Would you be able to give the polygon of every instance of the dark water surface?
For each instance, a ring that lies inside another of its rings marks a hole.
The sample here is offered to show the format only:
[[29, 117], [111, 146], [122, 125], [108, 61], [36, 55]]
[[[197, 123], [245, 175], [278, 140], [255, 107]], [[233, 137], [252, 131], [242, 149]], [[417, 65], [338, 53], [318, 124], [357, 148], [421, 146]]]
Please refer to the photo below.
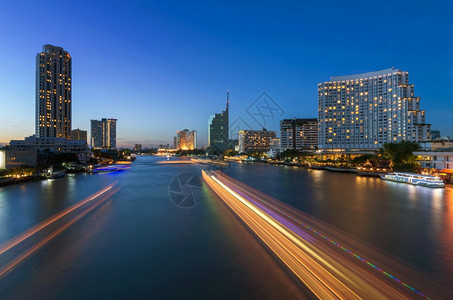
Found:
[[[193, 165], [164, 165], [155, 163], [161, 158], [142, 156], [137, 159], [129, 170], [115, 173], [76, 176], [0, 188], [0, 243], [7, 241], [34, 225], [118, 180], [121, 189], [111, 198], [46, 244], [0, 279], [0, 297], [13, 299], [102, 298], [299, 298], [304, 295], [295, 283], [210, 190], [203, 184], [203, 198], [196, 207], [188, 209], [179, 208], [171, 202], [168, 194], [170, 182], [181, 173], [200, 173], [200, 167]], [[453, 189], [437, 190], [381, 181], [380, 179], [358, 177], [354, 175], [262, 164], [244, 164], [232, 163], [225, 173], [351, 234], [444, 280], [453, 281]], [[2, 266], [24, 250], [24, 246], [19, 246], [0, 256]]]

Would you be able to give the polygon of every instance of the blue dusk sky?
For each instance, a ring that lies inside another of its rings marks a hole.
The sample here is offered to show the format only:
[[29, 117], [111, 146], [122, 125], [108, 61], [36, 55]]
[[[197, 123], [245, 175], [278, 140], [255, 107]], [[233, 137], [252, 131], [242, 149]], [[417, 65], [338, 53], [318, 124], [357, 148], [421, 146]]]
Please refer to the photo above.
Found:
[[90, 119], [117, 117], [117, 135], [119, 147], [141, 142], [147, 146], [171, 142], [176, 131], [186, 128], [198, 131], [199, 146], [207, 143], [207, 121], [211, 114], [225, 109], [226, 89], [230, 90], [230, 120], [240, 122], [242, 127], [258, 128], [264, 124], [250, 117], [250, 108], [259, 105], [260, 96], [265, 90], [279, 109], [268, 129], [275, 129], [280, 117], [317, 117], [317, 84], [333, 76], [360, 73], [395, 67], [409, 72], [409, 82], [415, 85], [415, 96], [421, 97], [421, 108], [426, 110], [426, 120], [444, 136], [453, 136], [453, 1], [186, 1], [16, 1], [2, 1], [0, 8], [0, 143], [7, 143], [12, 139], [21, 139], [34, 133], [35, 105], [35, 56], [46, 43], [62, 46], [73, 57], [73, 102], [72, 127], [90, 131]]

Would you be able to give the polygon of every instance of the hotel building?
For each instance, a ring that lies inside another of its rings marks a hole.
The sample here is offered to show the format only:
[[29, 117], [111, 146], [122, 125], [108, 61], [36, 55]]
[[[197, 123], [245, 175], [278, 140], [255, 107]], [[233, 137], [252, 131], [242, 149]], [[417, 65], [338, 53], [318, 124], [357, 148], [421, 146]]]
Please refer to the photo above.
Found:
[[37, 138], [48, 137], [65, 138], [69, 139], [71, 130], [71, 71], [71, 55], [61, 47], [50, 45], [43, 45], [43, 52], [36, 54], [36, 112], [35, 129]]
[[91, 147], [94, 149], [101, 149], [105, 148], [116, 149], [116, 125], [117, 119], [108, 119], [104, 118], [101, 120], [91, 120]]
[[189, 131], [188, 129], [185, 129], [181, 131], [177, 131], [177, 135], [175, 138], [175, 147], [176, 149], [187, 150], [193, 150], [197, 148], [197, 132], [193, 130]]
[[281, 145], [282, 150], [290, 149], [299, 150], [315, 150], [318, 146], [318, 121], [316, 118], [302, 119], [295, 118], [291, 119], [285, 119], [280, 121]]
[[264, 129], [259, 131], [253, 130], [245, 130], [239, 131], [239, 153], [263, 152], [268, 152], [270, 149], [270, 141], [276, 138], [276, 131], [268, 131]]
[[386, 143], [405, 140], [419, 142], [430, 140], [430, 124], [425, 124], [425, 111], [420, 110], [419, 97], [414, 97], [414, 85], [409, 83], [408, 72], [392, 68], [386, 70], [354, 75], [332, 77], [330, 81], [318, 83], [318, 98], [319, 148], [325, 151], [343, 151], [376, 150]]

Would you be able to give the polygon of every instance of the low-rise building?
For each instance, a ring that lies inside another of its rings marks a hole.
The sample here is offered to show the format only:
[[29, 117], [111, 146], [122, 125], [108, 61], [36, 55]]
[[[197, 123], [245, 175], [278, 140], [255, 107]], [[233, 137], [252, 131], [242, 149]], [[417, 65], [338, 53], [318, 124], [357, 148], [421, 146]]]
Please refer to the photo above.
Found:
[[10, 169], [22, 167], [37, 167], [37, 150], [17, 150], [9, 148], [4, 148], [0, 150], [0, 169]]
[[446, 183], [453, 184], [453, 149], [442, 151], [417, 151], [412, 153], [417, 156], [417, 159], [420, 164], [422, 169], [422, 173], [427, 174], [434, 174], [442, 178]]
[[83, 141], [68, 140], [64, 138], [46, 137], [36, 137], [35, 135], [27, 137], [23, 140], [10, 140], [10, 148], [14, 150], [29, 151], [36, 151], [43, 152], [48, 151], [54, 153], [58, 152], [75, 153], [82, 152], [87, 150], [87, 143]]
[[239, 131], [239, 153], [265, 152], [268, 152], [270, 149], [270, 140], [276, 138], [276, 131], [268, 131], [264, 129], [262, 130], [245, 130]]
[[453, 149], [449, 151], [417, 151], [412, 154], [417, 155], [417, 159], [420, 163], [422, 168], [429, 169], [434, 169], [439, 171], [447, 169], [451, 169], [453, 172]]

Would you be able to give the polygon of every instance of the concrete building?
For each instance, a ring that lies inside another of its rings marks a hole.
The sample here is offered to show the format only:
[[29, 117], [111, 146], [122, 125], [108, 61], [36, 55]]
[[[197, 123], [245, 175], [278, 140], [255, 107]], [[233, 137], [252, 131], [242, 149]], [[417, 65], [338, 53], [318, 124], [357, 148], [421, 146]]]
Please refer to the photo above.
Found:
[[8, 148], [4, 148], [0, 150], [0, 169], [10, 169], [22, 167], [37, 167], [37, 150], [19, 150]]
[[298, 118], [291, 119], [285, 119], [280, 121], [281, 145], [282, 150], [292, 149], [297, 150], [312, 150], [317, 149], [318, 145], [318, 120], [315, 118], [302, 119]]
[[440, 171], [447, 169], [453, 171], [453, 149], [449, 151], [417, 151], [412, 154], [417, 156], [422, 168], [433, 169]]
[[15, 150], [26, 151], [35, 151], [44, 152], [48, 151], [54, 153], [60, 152], [71, 153], [76, 153], [83, 152], [87, 150], [87, 145], [85, 141], [80, 141], [68, 140], [64, 138], [46, 137], [39, 138], [35, 136], [26, 137], [24, 140], [11, 140], [10, 145], [11, 149]]
[[276, 131], [268, 131], [264, 129], [259, 131], [255, 130], [245, 130], [239, 131], [239, 153], [265, 152], [268, 152], [270, 149], [270, 143], [271, 139], [276, 139]]
[[82, 141], [86, 143], [87, 143], [87, 131], [78, 129], [73, 129], [75, 130], [71, 130], [70, 140], [77, 141]]
[[181, 131], [177, 131], [177, 135], [175, 141], [175, 147], [176, 149], [185, 150], [192, 150], [197, 149], [197, 131], [193, 130], [189, 131], [188, 129], [185, 129]]
[[91, 120], [91, 147], [94, 149], [116, 149], [116, 125], [117, 119], [110, 118], [110, 119], [104, 118], [100, 120]]
[[229, 146], [229, 91], [227, 91], [227, 98], [226, 109], [222, 113], [216, 114], [211, 115], [208, 121], [208, 149], [214, 149], [222, 151], [227, 150]]
[[332, 77], [330, 81], [318, 84], [318, 110], [319, 132], [319, 148], [325, 151], [343, 151], [372, 150], [380, 148], [385, 143], [405, 140], [419, 142], [430, 140], [430, 124], [425, 124], [425, 112], [420, 109], [419, 98], [414, 96], [414, 85], [409, 83], [408, 72], [392, 68], [386, 70], [354, 75]]
[[35, 133], [38, 138], [47, 137], [70, 138], [71, 126], [72, 85], [71, 80], [72, 76], [71, 71], [71, 55], [61, 47], [50, 45], [43, 45], [43, 52], [36, 54], [36, 106]]

